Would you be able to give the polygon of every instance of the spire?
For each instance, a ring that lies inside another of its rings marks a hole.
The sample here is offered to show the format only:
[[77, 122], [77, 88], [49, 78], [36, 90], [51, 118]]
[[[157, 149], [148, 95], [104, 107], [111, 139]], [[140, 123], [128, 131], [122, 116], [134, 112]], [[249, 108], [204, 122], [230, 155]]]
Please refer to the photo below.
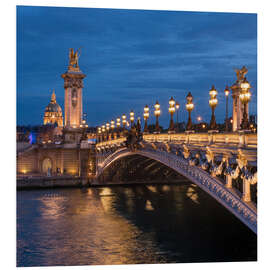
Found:
[[51, 103], [56, 103], [56, 98], [55, 91], [53, 88], [53, 92], [51, 98]]

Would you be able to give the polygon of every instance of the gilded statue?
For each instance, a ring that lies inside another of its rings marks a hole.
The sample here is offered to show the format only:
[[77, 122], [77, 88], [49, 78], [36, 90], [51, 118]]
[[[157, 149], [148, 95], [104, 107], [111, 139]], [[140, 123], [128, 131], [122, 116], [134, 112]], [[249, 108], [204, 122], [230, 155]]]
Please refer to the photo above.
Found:
[[247, 74], [248, 71], [246, 67], [244, 66], [243, 65], [242, 69], [236, 69], [235, 71], [237, 76], [237, 80], [240, 81], [244, 79], [246, 74]]
[[70, 48], [69, 57], [69, 68], [70, 70], [74, 70], [78, 71], [79, 70], [78, 61], [78, 60], [80, 56], [79, 51], [81, 49], [79, 49], [74, 52], [74, 49], [72, 48]]

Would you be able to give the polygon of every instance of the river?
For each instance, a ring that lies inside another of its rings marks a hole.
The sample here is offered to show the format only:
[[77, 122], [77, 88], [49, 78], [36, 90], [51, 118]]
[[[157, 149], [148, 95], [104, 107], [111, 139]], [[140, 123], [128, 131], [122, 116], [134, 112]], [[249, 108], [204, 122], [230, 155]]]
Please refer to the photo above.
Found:
[[57, 189], [23, 190], [17, 192], [17, 266], [46, 266], [69, 265], [104, 265], [117, 264], [207, 262], [246, 261], [253, 261], [257, 259], [257, 236], [210, 196], [196, 186], [190, 183], [183, 184], [172, 184], [119, 186], [87, 188], [82, 189], [76, 188]]

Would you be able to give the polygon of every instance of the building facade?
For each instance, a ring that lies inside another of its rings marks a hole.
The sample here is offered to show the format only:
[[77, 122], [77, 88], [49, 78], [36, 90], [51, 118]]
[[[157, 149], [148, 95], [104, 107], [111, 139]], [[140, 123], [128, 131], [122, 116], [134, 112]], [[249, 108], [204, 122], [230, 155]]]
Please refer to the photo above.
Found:
[[[23, 175], [27, 174], [34, 175], [73, 175], [87, 177], [93, 173], [95, 169], [95, 149], [93, 144], [88, 143], [88, 139], [85, 135], [86, 130], [82, 122], [82, 97], [83, 79], [85, 76], [80, 70], [78, 63], [78, 50], [74, 53], [73, 49], [70, 49], [69, 62], [68, 70], [61, 76], [64, 80], [65, 98], [65, 120], [63, 126], [63, 117], [61, 107], [57, 104], [54, 90], [50, 102], [45, 110], [43, 121], [44, 129], [40, 134], [40, 138], [37, 144], [33, 145], [22, 145], [17, 153], [17, 175]], [[60, 137], [63, 139], [57, 141], [53, 138]], [[56, 123], [59, 127], [53, 127]]]

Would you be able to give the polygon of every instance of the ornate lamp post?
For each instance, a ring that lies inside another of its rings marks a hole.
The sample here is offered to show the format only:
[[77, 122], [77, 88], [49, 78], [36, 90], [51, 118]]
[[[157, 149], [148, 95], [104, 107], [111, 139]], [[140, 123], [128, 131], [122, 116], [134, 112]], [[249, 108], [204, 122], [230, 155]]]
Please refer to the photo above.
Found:
[[102, 137], [105, 142], [106, 139], [106, 135], [105, 137], [106, 133], [105, 135], [106, 130], [105, 125], [102, 125], [101, 129], [102, 131]]
[[160, 109], [160, 104], [158, 102], [158, 100], [154, 106], [155, 109], [154, 113], [156, 117], [155, 133], [160, 133], [160, 130], [159, 126], [158, 117], [159, 117], [161, 112]]
[[176, 117], [177, 115], [177, 123], [176, 130], [178, 133], [179, 129], [179, 121], [178, 114], [180, 106], [179, 102], [177, 100], [175, 105], [177, 114]]
[[149, 117], [149, 107], [146, 105], [144, 108], [144, 115], [143, 113], [145, 123], [144, 128], [144, 133], [148, 133], [149, 132], [148, 129], [147, 120]]
[[86, 121], [84, 118], [82, 121], [82, 125], [81, 123], [80, 126], [82, 128], [88, 128], [88, 124], [87, 126]]
[[194, 108], [193, 99], [193, 97], [190, 91], [186, 97], [187, 102], [186, 105], [186, 110], [187, 110], [189, 114], [188, 121], [186, 128], [186, 130], [192, 130], [192, 123], [191, 116], [191, 112]]
[[100, 142], [102, 141], [102, 137], [101, 132], [102, 134], [101, 127], [98, 127], [97, 130], [97, 141]]
[[110, 129], [110, 124], [108, 121], [106, 124], [106, 128], [107, 138], [109, 141], [110, 137], [109, 131]]
[[126, 126], [126, 121], [127, 123], [126, 119], [126, 115], [124, 113], [122, 116], [122, 122], [124, 130]]
[[114, 133], [113, 133], [115, 126], [115, 121], [113, 120], [111, 120], [111, 127], [112, 139], [115, 139]]
[[217, 92], [214, 86], [214, 84], [209, 92], [210, 97], [209, 104], [212, 110], [212, 114], [210, 124], [210, 129], [212, 130], [216, 130], [216, 121], [214, 112], [216, 107], [218, 103], [218, 101], [216, 97], [217, 96]]
[[230, 92], [228, 87], [227, 85], [224, 91], [226, 99], [226, 109], [225, 124], [225, 131], [228, 132], [228, 97]]
[[251, 96], [251, 94], [249, 90], [251, 87], [249, 83], [245, 77], [241, 84], [241, 88], [240, 97], [241, 102], [244, 106], [243, 119], [242, 118], [241, 129], [244, 130], [248, 130], [249, 128], [249, 123], [247, 111], [247, 105], [250, 100]]
[[131, 127], [133, 127], [134, 123], [134, 117], [135, 113], [134, 115], [133, 109], [130, 113], [130, 119]]
[[173, 116], [173, 115], [175, 111], [175, 101], [172, 96], [171, 99], [169, 101], [169, 112], [171, 116], [170, 118], [170, 122], [169, 129], [168, 133], [175, 133], [174, 127]]
[[116, 120], [117, 134], [117, 136], [120, 136], [120, 129], [121, 123], [121, 119], [119, 116]]

